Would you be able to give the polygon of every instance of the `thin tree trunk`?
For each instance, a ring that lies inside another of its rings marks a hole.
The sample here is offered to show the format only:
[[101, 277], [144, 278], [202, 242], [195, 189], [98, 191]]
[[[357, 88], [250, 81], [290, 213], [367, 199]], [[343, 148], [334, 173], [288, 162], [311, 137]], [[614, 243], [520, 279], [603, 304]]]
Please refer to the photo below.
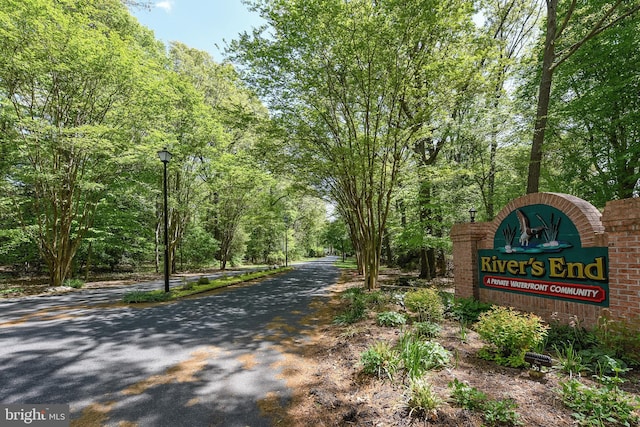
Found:
[[541, 76], [539, 88], [538, 103], [534, 128], [533, 140], [531, 148], [527, 186], [527, 194], [535, 193], [539, 191], [540, 176], [541, 170], [542, 150], [544, 141], [548, 115], [553, 72], [553, 63], [555, 59], [555, 46], [557, 30], [557, 8], [558, 0], [547, 0], [547, 20], [546, 35]]

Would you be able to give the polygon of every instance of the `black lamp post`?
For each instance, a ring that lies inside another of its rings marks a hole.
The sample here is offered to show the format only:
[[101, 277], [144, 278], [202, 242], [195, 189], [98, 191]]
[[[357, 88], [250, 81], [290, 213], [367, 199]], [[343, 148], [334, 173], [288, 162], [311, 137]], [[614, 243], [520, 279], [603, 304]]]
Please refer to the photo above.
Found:
[[288, 215], [286, 215], [282, 218], [284, 219], [285, 227], [285, 267], [288, 267], [288, 233], [289, 219]]
[[475, 221], [476, 214], [477, 212], [475, 208], [471, 208], [469, 211], [470, 217], [470, 222], [472, 223], [476, 222]]
[[163, 183], [164, 205], [164, 276], [165, 292], [170, 292], [169, 283], [169, 257], [168, 234], [168, 207], [167, 184], [167, 165], [171, 159], [172, 155], [165, 147], [162, 151], [158, 151], [158, 155], [164, 166]]

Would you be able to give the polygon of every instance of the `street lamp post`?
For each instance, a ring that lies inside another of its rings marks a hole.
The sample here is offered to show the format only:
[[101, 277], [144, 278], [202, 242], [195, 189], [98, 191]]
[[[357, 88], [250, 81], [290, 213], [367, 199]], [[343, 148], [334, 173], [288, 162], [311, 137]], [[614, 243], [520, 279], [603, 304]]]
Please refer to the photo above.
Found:
[[283, 219], [284, 219], [285, 227], [285, 267], [288, 267], [288, 233], [289, 219], [288, 215], [285, 215]]
[[158, 151], [158, 155], [164, 166], [163, 183], [164, 207], [164, 282], [165, 292], [169, 292], [169, 257], [168, 234], [168, 206], [167, 183], [167, 166], [172, 156], [165, 146], [164, 150]]

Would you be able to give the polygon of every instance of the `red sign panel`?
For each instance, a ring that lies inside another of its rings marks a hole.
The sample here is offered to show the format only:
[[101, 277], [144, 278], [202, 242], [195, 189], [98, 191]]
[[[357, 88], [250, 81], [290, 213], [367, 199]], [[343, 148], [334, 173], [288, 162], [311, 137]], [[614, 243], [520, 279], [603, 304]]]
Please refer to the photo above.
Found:
[[486, 275], [483, 278], [483, 285], [487, 287], [520, 292], [544, 295], [559, 298], [566, 298], [574, 300], [580, 300], [595, 303], [602, 303], [606, 298], [606, 291], [603, 287], [597, 286], [572, 283], [564, 283], [547, 281]]

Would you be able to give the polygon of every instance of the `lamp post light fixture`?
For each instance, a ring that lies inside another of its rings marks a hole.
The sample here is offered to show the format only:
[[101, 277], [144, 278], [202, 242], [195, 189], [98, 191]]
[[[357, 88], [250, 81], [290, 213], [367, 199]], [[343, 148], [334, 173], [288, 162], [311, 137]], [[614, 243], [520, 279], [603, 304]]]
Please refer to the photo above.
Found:
[[169, 257], [168, 234], [168, 206], [167, 183], [167, 166], [172, 156], [165, 146], [164, 150], [158, 151], [158, 155], [164, 166], [163, 181], [164, 209], [164, 287], [165, 292], [170, 292], [169, 283]]
[[470, 222], [472, 223], [476, 222], [475, 221], [476, 214], [477, 212], [475, 208], [471, 208], [469, 211], [470, 217]]

